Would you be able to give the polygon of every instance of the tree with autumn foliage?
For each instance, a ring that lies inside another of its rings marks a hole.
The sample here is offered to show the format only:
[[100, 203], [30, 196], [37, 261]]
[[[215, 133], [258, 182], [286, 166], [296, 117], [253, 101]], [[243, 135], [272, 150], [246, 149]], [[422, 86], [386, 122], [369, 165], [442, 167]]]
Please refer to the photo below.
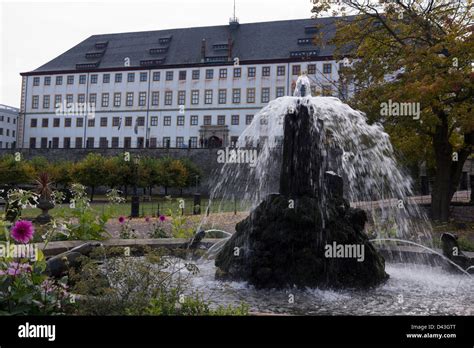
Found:
[[[432, 196], [432, 215], [435, 220], [447, 221], [449, 217], [449, 205], [460, 181], [463, 165], [472, 153], [474, 142], [474, 118], [473, 99], [474, 75], [473, 64], [474, 41], [473, 0], [392, 0], [388, 1], [358, 0], [344, 0], [336, 5], [333, 1], [315, 0], [312, 12], [317, 16], [329, 13], [339, 17], [336, 33], [331, 42], [336, 46], [336, 59], [344, 62], [341, 72], [341, 85], [345, 83], [354, 86], [354, 92], [349, 102], [353, 107], [365, 111], [370, 122], [381, 122], [389, 134], [395, 147], [412, 160], [425, 161], [433, 166], [434, 182]], [[381, 105], [390, 101], [400, 103], [420, 103], [420, 119], [404, 116], [381, 116]]]

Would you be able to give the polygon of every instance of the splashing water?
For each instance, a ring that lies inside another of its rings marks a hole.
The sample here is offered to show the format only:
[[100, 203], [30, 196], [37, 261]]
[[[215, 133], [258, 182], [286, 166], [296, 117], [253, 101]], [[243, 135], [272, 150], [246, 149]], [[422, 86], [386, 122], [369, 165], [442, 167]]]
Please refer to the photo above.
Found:
[[[409, 198], [413, 193], [411, 180], [396, 163], [394, 152], [388, 135], [380, 123], [368, 124], [366, 116], [361, 112], [353, 109], [334, 97], [312, 97], [309, 78], [301, 76], [296, 83], [295, 96], [282, 97], [272, 101], [257, 114], [238, 139], [237, 144], [238, 149], [258, 149], [256, 165], [225, 163], [216, 176], [217, 180], [213, 183], [209, 203], [209, 208], [213, 201], [219, 202], [220, 211], [225, 202], [237, 197], [243, 207], [256, 207], [268, 194], [278, 192], [281, 166], [283, 134], [283, 121], [286, 114], [291, 113], [301, 104], [307, 106], [314, 119], [314, 125], [323, 125], [322, 130], [316, 128], [314, 132], [321, 132], [321, 142], [324, 146], [323, 154], [327, 169], [342, 176], [344, 180], [344, 195], [352, 205], [370, 210], [368, 231], [373, 238], [396, 237], [432, 245], [431, 227], [426, 216]], [[200, 224], [206, 223], [206, 216]]]

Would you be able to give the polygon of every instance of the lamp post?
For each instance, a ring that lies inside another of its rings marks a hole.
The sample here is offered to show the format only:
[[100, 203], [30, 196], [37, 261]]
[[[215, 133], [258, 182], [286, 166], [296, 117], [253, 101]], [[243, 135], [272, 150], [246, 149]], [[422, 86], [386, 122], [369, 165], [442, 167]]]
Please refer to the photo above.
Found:
[[195, 177], [196, 183], [193, 206], [194, 207], [193, 212], [194, 215], [199, 215], [201, 212], [201, 197], [199, 192], [198, 194], [198, 185], [199, 177], [197, 174]]
[[139, 179], [138, 176], [138, 167], [140, 162], [140, 158], [137, 154], [137, 156], [135, 156], [133, 161], [134, 165], [133, 169], [134, 179], [133, 193], [131, 203], [131, 217], [134, 218], [139, 217], [139, 211], [140, 205], [138, 193], [138, 189], [137, 184]]

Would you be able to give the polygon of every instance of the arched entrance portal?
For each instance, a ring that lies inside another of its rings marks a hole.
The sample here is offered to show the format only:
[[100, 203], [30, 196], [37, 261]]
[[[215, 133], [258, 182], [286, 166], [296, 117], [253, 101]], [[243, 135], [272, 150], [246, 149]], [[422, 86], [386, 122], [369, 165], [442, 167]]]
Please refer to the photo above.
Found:
[[219, 137], [215, 136], [210, 136], [207, 142], [209, 148], [217, 148], [222, 147], [223, 141]]

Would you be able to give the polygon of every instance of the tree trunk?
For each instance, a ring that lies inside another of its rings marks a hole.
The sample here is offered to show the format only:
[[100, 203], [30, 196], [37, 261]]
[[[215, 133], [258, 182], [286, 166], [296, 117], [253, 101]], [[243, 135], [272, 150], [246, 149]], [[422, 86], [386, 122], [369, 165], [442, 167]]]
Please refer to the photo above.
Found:
[[91, 186], [91, 194], [90, 198], [91, 202], [93, 202], [95, 191], [95, 186]]

